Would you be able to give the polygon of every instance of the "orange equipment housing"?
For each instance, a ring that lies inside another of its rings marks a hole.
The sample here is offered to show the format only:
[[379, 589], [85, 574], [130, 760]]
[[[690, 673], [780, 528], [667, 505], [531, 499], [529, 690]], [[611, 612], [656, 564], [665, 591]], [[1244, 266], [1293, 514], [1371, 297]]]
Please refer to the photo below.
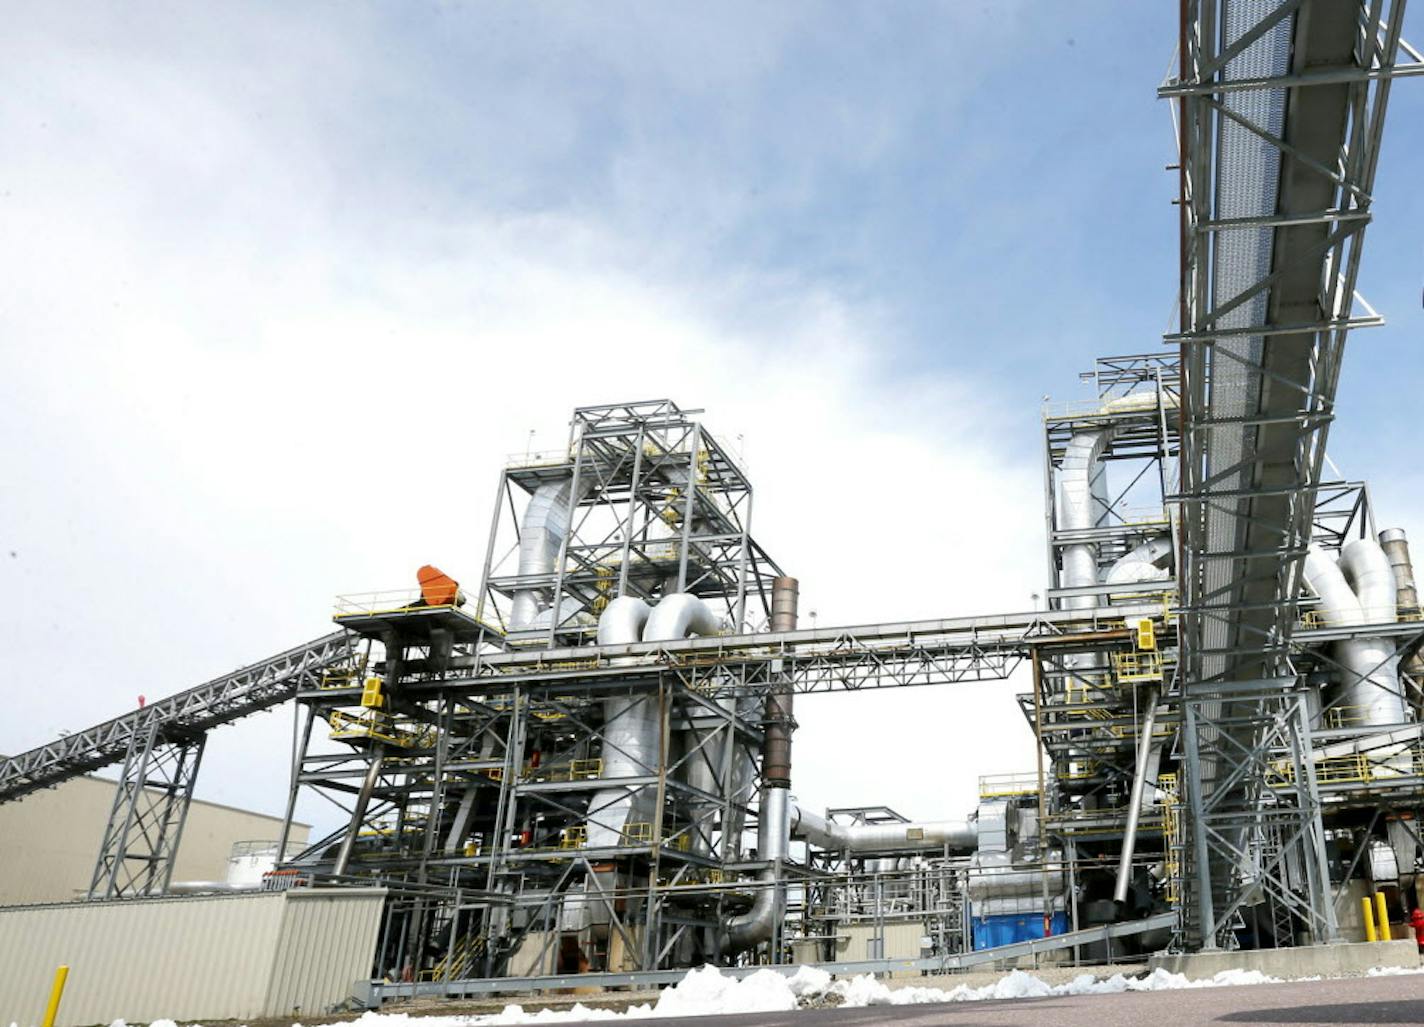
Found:
[[423, 599], [427, 606], [448, 606], [456, 604], [459, 593], [459, 587], [456, 581], [432, 565], [426, 565], [418, 568], [417, 575]]

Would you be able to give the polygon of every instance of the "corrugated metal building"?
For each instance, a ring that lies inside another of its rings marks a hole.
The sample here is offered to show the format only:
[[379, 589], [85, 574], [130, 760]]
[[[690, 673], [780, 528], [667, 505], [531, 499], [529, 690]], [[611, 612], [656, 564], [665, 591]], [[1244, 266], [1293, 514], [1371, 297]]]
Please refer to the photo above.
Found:
[[[80, 777], [0, 807], [0, 905], [70, 901], [87, 893], [115, 792], [115, 782], [95, 777]], [[224, 880], [231, 848], [238, 841], [271, 840], [278, 838], [282, 819], [194, 799], [191, 804], [174, 871], [174, 881]], [[308, 839], [308, 826], [293, 824], [292, 843], [303, 844]]]
[[116, 1019], [141, 1023], [166, 1018], [186, 1021], [281, 1016], [317, 1016], [347, 1002], [354, 982], [370, 978], [385, 895], [384, 889], [296, 889], [288, 891], [0, 908], [0, 1023], [39, 1024], [55, 968], [62, 964], [71, 967], [57, 1027], [112, 1023]]

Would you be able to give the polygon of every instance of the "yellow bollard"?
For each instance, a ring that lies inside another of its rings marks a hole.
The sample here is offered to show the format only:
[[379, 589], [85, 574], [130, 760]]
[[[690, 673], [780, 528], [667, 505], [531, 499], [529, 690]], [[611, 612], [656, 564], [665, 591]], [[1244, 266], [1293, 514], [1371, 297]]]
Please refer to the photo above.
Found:
[[1387, 903], [1383, 892], [1375, 892], [1375, 900], [1377, 909], [1378, 929], [1379, 941], [1391, 941], [1391, 934]]
[[42, 1027], [54, 1027], [62, 995], [69, 970], [68, 965], [61, 965], [56, 970], [50, 995], [42, 1023]]
[[1365, 940], [1372, 943], [1378, 940], [1375, 926], [1374, 913], [1374, 908], [1370, 898], [1366, 896], [1361, 898], [1365, 936]]

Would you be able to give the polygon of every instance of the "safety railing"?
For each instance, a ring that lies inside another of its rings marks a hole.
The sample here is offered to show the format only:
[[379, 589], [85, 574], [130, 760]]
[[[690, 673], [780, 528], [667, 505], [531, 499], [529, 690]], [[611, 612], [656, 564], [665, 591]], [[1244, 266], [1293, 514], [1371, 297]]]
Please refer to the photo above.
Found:
[[403, 748], [426, 747], [434, 743], [435, 729], [425, 726], [415, 729], [405, 727], [395, 722], [388, 716], [373, 709], [357, 714], [335, 709], [327, 717], [331, 739], [344, 741], [373, 740]]
[[524, 468], [542, 466], [556, 466], [570, 463], [574, 457], [572, 453], [566, 446], [565, 448], [536, 451], [530, 450], [522, 453], [508, 454], [506, 458], [506, 467], [511, 468]]
[[541, 765], [537, 768], [526, 766], [526, 780], [541, 782], [566, 782], [580, 780], [593, 780], [601, 777], [603, 768], [603, 759], [578, 759], [562, 763]]
[[1163, 678], [1164, 662], [1160, 652], [1152, 651], [1139, 651], [1127, 653], [1112, 653], [1112, 662], [1115, 676], [1119, 682], [1128, 683], [1160, 682]]
[[[1314, 757], [1309, 761], [1319, 786], [1387, 785], [1402, 778], [1424, 776], [1424, 745], [1415, 742], [1386, 746], [1377, 749]], [[1295, 763], [1287, 758], [1269, 762], [1264, 779], [1268, 787], [1281, 788], [1293, 786], [1297, 777]]]
[[1034, 773], [1006, 773], [983, 775], [979, 777], [979, 797], [985, 799], [1038, 794], [1039, 786], [1038, 776]]
[[491, 634], [503, 635], [504, 631], [495, 624], [490, 623], [480, 611], [466, 608], [466, 597], [461, 589], [451, 603], [431, 604], [426, 601], [420, 588], [402, 588], [340, 595], [335, 598], [333, 618], [339, 621], [344, 618], [363, 617], [408, 613], [419, 610], [459, 609]]

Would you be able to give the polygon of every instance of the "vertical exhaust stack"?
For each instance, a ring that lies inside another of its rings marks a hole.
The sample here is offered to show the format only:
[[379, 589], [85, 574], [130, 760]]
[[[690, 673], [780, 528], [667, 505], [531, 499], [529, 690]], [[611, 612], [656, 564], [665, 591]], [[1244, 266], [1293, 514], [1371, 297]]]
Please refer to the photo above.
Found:
[[[1397, 615], [1401, 618], [1417, 617], [1421, 612], [1407, 537], [1403, 529], [1393, 528], [1381, 532], [1378, 537], [1393, 572], [1396, 587]], [[1401, 680], [1417, 720], [1424, 717], [1424, 652], [1417, 648], [1402, 659], [1400, 668]]]
[[[745, 913], [727, 918], [723, 947], [735, 950], [749, 948], [772, 938], [782, 917], [785, 903], [779, 865], [788, 852], [791, 770], [791, 735], [794, 728], [792, 693], [789, 681], [783, 681], [766, 698], [762, 760], [763, 787], [758, 818], [758, 856], [773, 864], [760, 875], [764, 887], [756, 892], [752, 907]], [[783, 576], [772, 579], [772, 632], [792, 631], [797, 627], [799, 588], [798, 579]]]
[[[763, 778], [768, 785], [785, 789], [791, 788], [791, 734], [794, 727], [792, 691], [788, 683], [783, 682], [768, 695], [765, 710], [766, 728], [763, 759]], [[771, 627], [773, 632], [795, 631], [798, 621], [799, 584], [796, 578], [782, 576], [773, 579]]]

